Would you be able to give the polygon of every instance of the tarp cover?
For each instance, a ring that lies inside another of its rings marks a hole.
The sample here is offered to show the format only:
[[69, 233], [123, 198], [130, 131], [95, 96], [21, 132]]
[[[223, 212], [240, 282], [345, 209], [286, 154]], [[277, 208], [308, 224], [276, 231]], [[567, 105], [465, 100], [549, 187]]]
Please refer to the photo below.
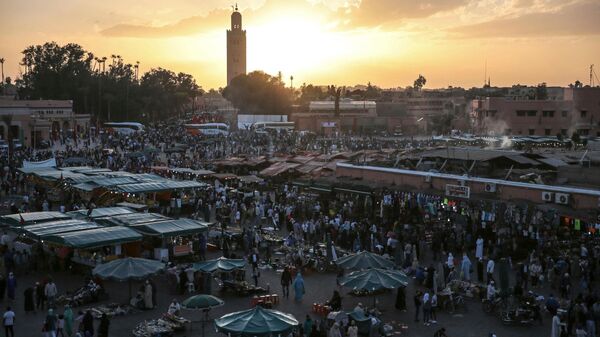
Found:
[[340, 279], [340, 283], [342, 286], [356, 290], [360, 290], [373, 291], [383, 289], [394, 289], [403, 286], [407, 286], [409, 282], [409, 278], [402, 272], [393, 270], [377, 269], [367, 269], [369, 270], [356, 271]]
[[58, 212], [28, 212], [30, 213], [25, 213], [6, 215], [0, 217], [0, 225], [5, 226], [19, 226], [28, 225], [45, 222], [66, 219], [71, 219], [68, 215]]
[[368, 269], [372, 268], [389, 269], [393, 269], [395, 265], [392, 261], [385, 258], [381, 256], [367, 251], [363, 251], [358, 253], [346, 256], [339, 259], [336, 262], [339, 267], [346, 269]]
[[23, 161], [23, 168], [28, 169], [34, 168], [51, 167], [56, 167], [56, 160], [55, 158], [52, 158], [42, 161], [35, 162], [31, 161]]
[[[125, 207], [104, 207], [100, 208], [94, 208], [89, 216], [91, 218], [96, 218], [110, 216], [129, 214], [136, 213], [132, 209]], [[66, 213], [74, 218], [79, 218], [79, 219], [88, 217], [89, 209], [80, 209], [82, 210], [73, 211]]]
[[197, 271], [209, 272], [220, 271], [230, 271], [236, 269], [240, 269], [245, 267], [246, 263], [245, 259], [229, 259], [222, 257], [220, 258], [203, 262], [193, 264], [193, 268]]
[[49, 236], [46, 240], [52, 243], [79, 249], [94, 248], [111, 245], [140, 241], [142, 240], [142, 235], [131, 229], [126, 227], [107, 227], [105, 228], [101, 228], [65, 233], [61, 233]]
[[275, 336], [279, 337], [289, 335], [299, 324], [298, 320], [293, 315], [274, 310], [266, 309], [260, 306], [257, 306], [251, 309], [232, 313], [225, 315], [220, 318], [215, 320], [215, 326], [218, 331], [233, 337], [256, 337]]
[[165, 264], [161, 261], [138, 258], [127, 257], [108, 262], [97, 266], [93, 269], [92, 274], [102, 279], [106, 279], [119, 281], [138, 280], [142, 280], [161, 271], [165, 268]]
[[209, 227], [197, 221], [190, 219], [173, 219], [164, 221], [145, 223], [133, 226], [131, 228], [145, 235], [165, 237], [181, 236], [197, 234], [208, 230]]
[[78, 220], [71, 219], [67, 220], [63, 220], [47, 222], [34, 225], [25, 226], [21, 227], [21, 231], [26, 235], [35, 238], [44, 238], [55, 234], [71, 232], [90, 229], [98, 228], [103, 227], [98, 224], [92, 222], [88, 222], [83, 220]]

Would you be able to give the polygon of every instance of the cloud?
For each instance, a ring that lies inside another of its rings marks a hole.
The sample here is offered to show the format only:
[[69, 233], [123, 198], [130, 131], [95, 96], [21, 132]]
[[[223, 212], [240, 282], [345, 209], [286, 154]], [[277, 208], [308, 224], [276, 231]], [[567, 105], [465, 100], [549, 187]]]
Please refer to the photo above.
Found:
[[504, 17], [481, 23], [460, 26], [447, 30], [452, 36], [460, 38], [487, 38], [563, 36], [594, 35], [600, 34], [600, 3], [596, 0], [587, 1], [572, 3], [552, 11], [531, 13], [525, 14], [518, 16]]
[[338, 14], [345, 20], [346, 25], [354, 27], [367, 27], [380, 26], [401, 21], [405, 19], [426, 18], [441, 12], [444, 12], [456, 9], [467, 4], [469, 0], [423, 0], [419, 1], [413, 0], [363, 0], [356, 4], [338, 10]]
[[231, 11], [224, 9], [216, 9], [203, 16], [194, 16], [183, 19], [175, 23], [159, 26], [134, 25], [130, 24], [119, 24], [100, 31], [101, 35], [116, 37], [156, 38], [191, 35], [218, 27], [227, 27], [229, 18]]
[[[357, 0], [345, 6], [331, 7], [331, 4], [324, 1], [294, 0], [266, 0], [262, 5], [254, 9], [246, 9], [241, 11], [246, 22], [263, 22], [277, 16], [281, 17], [290, 16], [302, 16], [298, 13], [308, 14], [342, 30], [378, 27], [400, 22], [404, 19], [428, 17], [437, 13], [454, 9], [466, 4], [469, 0]], [[223, 29], [228, 26], [231, 10], [223, 8], [213, 10], [205, 15], [190, 16], [173, 23], [164, 25], [120, 24], [101, 30], [101, 35], [116, 37], [160, 38], [165, 37], [192, 35], [210, 30]]]

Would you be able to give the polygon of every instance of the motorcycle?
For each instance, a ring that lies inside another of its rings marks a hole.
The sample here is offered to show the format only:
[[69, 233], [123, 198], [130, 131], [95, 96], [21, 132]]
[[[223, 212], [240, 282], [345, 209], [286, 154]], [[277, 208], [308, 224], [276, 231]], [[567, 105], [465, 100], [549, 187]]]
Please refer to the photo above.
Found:
[[486, 298], [482, 300], [482, 309], [485, 313], [489, 314], [493, 313], [498, 312], [499, 309], [505, 306], [503, 298], [499, 296], [497, 296], [492, 299], [491, 300]]

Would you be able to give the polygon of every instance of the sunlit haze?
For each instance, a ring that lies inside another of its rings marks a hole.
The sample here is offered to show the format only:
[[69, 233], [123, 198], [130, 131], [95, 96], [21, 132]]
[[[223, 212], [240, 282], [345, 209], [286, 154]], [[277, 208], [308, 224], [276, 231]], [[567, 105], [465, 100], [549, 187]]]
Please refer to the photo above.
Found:
[[[247, 31], [248, 71], [263, 70], [271, 74], [281, 71], [286, 82], [293, 74], [295, 86], [303, 83], [352, 85], [371, 82], [383, 87], [409, 86], [419, 73], [427, 75], [427, 87], [478, 86], [484, 83], [485, 67], [493, 85], [530, 84], [566, 85], [578, 79], [586, 80], [590, 63], [600, 64], [600, 2], [596, 0], [557, 1], [553, 0], [436, 0], [418, 1], [396, 0], [316, 1], [294, 0], [239, 1], [239, 7], [244, 19], [243, 28]], [[5, 58], [5, 74], [14, 78], [19, 76], [20, 52], [29, 45], [53, 41], [61, 43], [74, 42], [100, 56], [121, 55], [129, 64], [140, 60], [142, 71], [157, 67], [191, 73], [204, 88], [225, 87], [226, 51], [225, 36], [232, 4], [219, 0], [193, 1], [189, 0], [151, 1], [108, 0], [100, 2], [68, 0], [58, 1], [31, 1], [3, 0], [0, 28], [5, 33], [0, 35], [0, 56]]]

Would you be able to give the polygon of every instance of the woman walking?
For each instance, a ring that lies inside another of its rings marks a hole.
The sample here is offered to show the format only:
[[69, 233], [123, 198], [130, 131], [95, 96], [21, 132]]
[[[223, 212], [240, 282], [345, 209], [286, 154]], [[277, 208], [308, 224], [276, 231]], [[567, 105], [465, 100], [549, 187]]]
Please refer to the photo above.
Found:
[[295, 279], [293, 284], [295, 295], [295, 300], [297, 301], [301, 301], [305, 292], [304, 280], [300, 272], [298, 270], [298, 272]]

